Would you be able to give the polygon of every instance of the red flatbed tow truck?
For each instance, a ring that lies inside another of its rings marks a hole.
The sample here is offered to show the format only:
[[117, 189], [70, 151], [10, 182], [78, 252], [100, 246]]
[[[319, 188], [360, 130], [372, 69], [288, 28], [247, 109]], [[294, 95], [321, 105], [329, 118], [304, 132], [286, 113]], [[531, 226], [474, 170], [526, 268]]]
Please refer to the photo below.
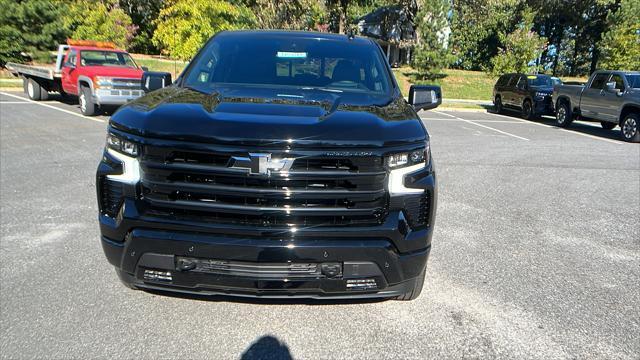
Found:
[[113, 43], [79, 40], [68, 40], [66, 44], [59, 45], [55, 66], [40, 66], [11, 63], [7, 63], [6, 67], [15, 75], [20, 76], [23, 80], [24, 90], [31, 100], [47, 100], [50, 92], [58, 92], [64, 96], [77, 96], [82, 114], [90, 116], [96, 114], [101, 106], [108, 105], [121, 105], [144, 94], [141, 85], [141, 76], [146, 69], [139, 67], [126, 51], [118, 49]]

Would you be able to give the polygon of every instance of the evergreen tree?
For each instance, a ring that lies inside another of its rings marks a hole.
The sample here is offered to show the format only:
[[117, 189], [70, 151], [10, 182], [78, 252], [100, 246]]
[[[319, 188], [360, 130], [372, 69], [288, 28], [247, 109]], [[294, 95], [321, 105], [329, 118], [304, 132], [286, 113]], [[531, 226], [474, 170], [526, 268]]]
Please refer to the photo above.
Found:
[[64, 42], [69, 33], [69, 29], [61, 25], [60, 20], [67, 11], [67, 6], [65, 2], [46, 0], [0, 0], [0, 65], [2, 66], [8, 61], [17, 61], [22, 60], [21, 53], [25, 53], [39, 61], [48, 61], [50, 51], [56, 48], [57, 43]]
[[420, 9], [416, 17], [416, 29], [418, 40], [414, 50], [412, 65], [421, 79], [432, 78], [441, 73], [441, 70], [450, 64], [452, 59], [447, 42], [447, 38], [450, 30], [448, 16], [450, 9], [449, 0], [434, 0], [425, 3]]

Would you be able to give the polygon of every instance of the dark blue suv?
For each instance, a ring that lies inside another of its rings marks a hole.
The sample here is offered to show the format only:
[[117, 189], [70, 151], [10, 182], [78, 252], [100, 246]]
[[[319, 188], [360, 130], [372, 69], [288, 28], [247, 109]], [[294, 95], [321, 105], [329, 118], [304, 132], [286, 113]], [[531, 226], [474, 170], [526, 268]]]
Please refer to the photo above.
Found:
[[537, 75], [515, 74], [503, 74], [495, 84], [493, 91], [494, 110], [499, 113], [505, 110], [516, 110], [521, 112], [523, 118], [528, 119], [534, 119], [542, 115], [553, 115], [554, 111], [552, 99], [553, 89], [554, 85], [559, 84], [559, 79], [546, 75]]

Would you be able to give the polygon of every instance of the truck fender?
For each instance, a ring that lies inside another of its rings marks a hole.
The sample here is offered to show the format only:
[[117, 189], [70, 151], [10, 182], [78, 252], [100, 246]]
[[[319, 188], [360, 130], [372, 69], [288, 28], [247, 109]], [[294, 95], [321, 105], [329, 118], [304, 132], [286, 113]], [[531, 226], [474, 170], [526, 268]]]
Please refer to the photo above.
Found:
[[566, 96], [559, 96], [555, 103], [555, 109], [557, 110], [560, 103], [566, 102], [571, 106], [572, 106], [570, 98]]
[[78, 77], [78, 85], [77, 83], [78, 89], [78, 94], [80, 93], [80, 89], [82, 84], [85, 83], [89, 86], [90, 89], [92, 94], [95, 95], [95, 93], [92, 79], [87, 76], [83, 75], [82, 75]]
[[640, 105], [639, 105], [635, 103], [628, 103], [623, 105], [620, 112], [618, 121], [618, 125], [622, 126], [622, 122], [626, 116], [630, 113], [633, 113], [640, 114]]

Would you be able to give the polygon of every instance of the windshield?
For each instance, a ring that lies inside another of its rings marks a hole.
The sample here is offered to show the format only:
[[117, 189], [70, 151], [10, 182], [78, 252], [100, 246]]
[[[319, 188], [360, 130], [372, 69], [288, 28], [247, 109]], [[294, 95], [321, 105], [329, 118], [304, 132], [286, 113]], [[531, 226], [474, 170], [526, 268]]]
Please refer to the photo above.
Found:
[[218, 36], [212, 40], [192, 64], [188, 70], [184, 85], [209, 92], [217, 86], [228, 84], [238, 84], [254, 86], [312, 88], [335, 92], [355, 92], [384, 94], [389, 93], [392, 84], [380, 53], [375, 45], [359, 41], [350, 42], [310, 37], [297, 37], [264, 34], [249, 37], [245, 35]]
[[629, 87], [634, 88], [640, 89], [640, 74], [628, 74], [624, 76], [626, 77], [628, 84], [629, 82]]
[[86, 50], [81, 51], [81, 66], [99, 66], [122, 67], [138, 68], [137, 66], [129, 54], [125, 53], [112, 51]]
[[552, 87], [554, 84], [554, 82], [550, 76], [542, 75], [529, 75], [531, 76], [527, 76], [529, 86], [540, 87]]

